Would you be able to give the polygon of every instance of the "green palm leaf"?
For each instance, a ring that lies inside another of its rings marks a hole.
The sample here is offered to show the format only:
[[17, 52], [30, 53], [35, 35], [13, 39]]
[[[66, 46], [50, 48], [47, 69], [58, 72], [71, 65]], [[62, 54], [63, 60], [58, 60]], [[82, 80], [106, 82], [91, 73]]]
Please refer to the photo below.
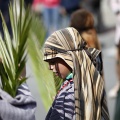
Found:
[[[20, 78], [20, 74], [21, 74], [25, 66], [26, 62], [27, 52], [29, 53], [29, 56], [33, 70], [35, 74], [35, 76], [39, 84], [40, 94], [46, 110], [50, 107], [53, 101], [53, 97], [55, 97], [56, 93], [58, 90], [61, 84], [61, 79], [58, 78], [54, 76], [53, 75], [48, 69], [48, 65], [43, 60], [43, 54], [42, 47], [44, 43], [45, 35], [45, 30], [42, 22], [39, 18], [34, 15], [31, 18], [32, 13], [28, 13], [32, 11], [28, 10], [24, 11], [24, 4], [23, 0], [20, 0], [20, 12], [18, 15], [17, 9], [18, 9], [16, 5], [16, 0], [14, 0], [14, 5], [10, 4], [9, 9], [11, 24], [13, 36], [11, 37], [9, 33], [4, 19], [1, 14], [3, 20], [4, 36], [4, 40], [0, 35], [0, 58], [2, 59], [2, 63], [0, 63], [0, 73], [2, 81], [2, 86], [0, 86], [0, 87], [14, 97], [16, 94], [17, 88], [27, 79], [26, 77]], [[26, 51], [26, 47], [27, 49], [29, 51]]]
[[55, 74], [53, 74], [54, 78], [54, 82], [56, 93], [57, 93], [60, 88], [61, 84], [63, 83], [63, 79], [59, 78], [61, 77], [55, 76]]
[[[52, 73], [50, 73], [48, 69], [48, 65], [43, 61], [43, 53], [41, 49], [39, 48], [41, 48], [44, 41], [45, 34], [44, 27], [41, 23], [40, 20], [40, 19], [35, 16], [31, 18], [33, 19], [30, 36], [28, 42], [28, 50], [31, 66], [32, 64], [33, 71], [36, 79], [37, 79], [39, 86], [40, 95], [42, 99], [44, 105], [47, 111], [48, 109], [52, 103], [53, 99], [53, 98], [55, 95], [55, 86], [54, 86]], [[50, 85], [52, 87], [46, 87]], [[50, 81], [51, 79], [51, 83]]]
[[4, 38], [3, 39], [1, 35], [0, 38], [0, 57], [2, 60], [2, 62], [0, 66], [0, 73], [2, 81], [2, 89], [9, 93], [11, 96], [15, 97], [18, 87], [27, 79], [26, 77], [20, 78], [20, 76], [25, 66], [26, 60], [26, 51], [27, 39], [28, 39], [31, 22], [31, 17], [29, 13], [29, 8], [23, 15], [24, 6], [23, 8], [24, 4], [23, 0], [21, 0], [20, 3], [20, 14], [19, 14], [15, 11], [17, 11], [16, 3], [14, 0], [14, 5], [10, 4], [9, 9], [10, 18], [12, 30], [13, 35], [11, 36], [8, 31], [8, 29], [6, 25], [5, 21], [2, 15], [2, 12], [1, 14], [3, 25], [4, 34]]
[[51, 105], [56, 94], [59, 89], [62, 82], [62, 80], [54, 75], [53, 74], [48, 68], [48, 64], [43, 61], [43, 53], [42, 48], [44, 43], [45, 37], [45, 32], [46, 32], [42, 23], [42, 22], [39, 17], [35, 16], [33, 16], [32, 19], [31, 31], [28, 42], [28, 51], [30, 59], [30, 62], [32, 66], [35, 77], [37, 79], [39, 87], [40, 95], [42, 99], [44, 105], [47, 111]]

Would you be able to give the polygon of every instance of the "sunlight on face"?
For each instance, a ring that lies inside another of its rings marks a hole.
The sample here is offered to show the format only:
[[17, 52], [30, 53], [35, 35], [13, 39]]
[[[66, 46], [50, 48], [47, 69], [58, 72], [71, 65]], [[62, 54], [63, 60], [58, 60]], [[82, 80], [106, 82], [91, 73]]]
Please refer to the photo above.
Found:
[[58, 76], [63, 79], [65, 79], [66, 78], [68, 74], [70, 74], [72, 70], [68, 65], [67, 63], [66, 65], [66, 62], [60, 58], [56, 58], [54, 59], [46, 61], [49, 63], [49, 69], [53, 71], [54, 72], [56, 76]]

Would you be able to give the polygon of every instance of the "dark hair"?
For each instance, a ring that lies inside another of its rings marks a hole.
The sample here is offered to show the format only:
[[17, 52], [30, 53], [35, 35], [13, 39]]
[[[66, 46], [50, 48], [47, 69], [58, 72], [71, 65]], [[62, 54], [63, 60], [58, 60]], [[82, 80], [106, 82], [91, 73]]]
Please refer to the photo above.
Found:
[[94, 28], [94, 19], [92, 14], [88, 11], [84, 9], [79, 9], [81, 10], [78, 10], [74, 12], [73, 13], [71, 16], [70, 27], [75, 27], [73, 28], [77, 29], [78, 33], [79, 32], [93, 28]]

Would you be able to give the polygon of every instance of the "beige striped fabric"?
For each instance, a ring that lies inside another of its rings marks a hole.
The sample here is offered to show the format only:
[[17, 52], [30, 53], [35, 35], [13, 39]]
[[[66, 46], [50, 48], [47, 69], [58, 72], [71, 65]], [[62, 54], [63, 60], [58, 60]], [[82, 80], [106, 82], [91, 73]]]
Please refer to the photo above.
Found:
[[[74, 77], [74, 85], [75, 107], [75, 119], [78, 120], [109, 120], [109, 116], [107, 107], [106, 98], [104, 87], [104, 81], [101, 76], [96, 69], [93, 63], [87, 53], [87, 51], [89, 51], [85, 46], [85, 42], [82, 39], [80, 35], [77, 30], [71, 27], [70, 27], [54, 32], [46, 41], [44, 47], [44, 60], [46, 61], [57, 57], [61, 58], [72, 68]], [[95, 49], [90, 49], [90, 51], [91, 56], [93, 56], [95, 52], [96, 54], [101, 52]]]

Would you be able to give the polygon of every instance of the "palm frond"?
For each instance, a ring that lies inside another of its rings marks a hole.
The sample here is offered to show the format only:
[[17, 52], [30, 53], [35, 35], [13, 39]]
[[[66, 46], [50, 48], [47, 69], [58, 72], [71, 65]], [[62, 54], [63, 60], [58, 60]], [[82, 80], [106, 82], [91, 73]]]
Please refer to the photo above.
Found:
[[37, 41], [39, 42], [37, 43], [39, 48], [41, 48], [43, 45], [45, 40], [46, 32], [45, 27], [44, 27], [42, 19], [40, 17], [33, 13], [35, 15], [32, 15], [32, 21], [31, 28], [32, 36], [35, 38], [32, 40]]
[[24, 1], [22, 0], [20, 2], [20, 14], [17, 13], [16, 1], [14, 1], [14, 4], [10, 4], [9, 8], [9, 12], [11, 24], [12, 30], [12, 38], [8, 31], [8, 29], [4, 19], [1, 12], [2, 21], [3, 23], [4, 37], [0, 36], [0, 58], [2, 59], [2, 63], [0, 66], [0, 73], [2, 81], [2, 89], [9, 93], [10, 95], [14, 97], [16, 94], [18, 87], [28, 78], [24, 77], [20, 79], [20, 75], [22, 72], [25, 66], [26, 60], [26, 46], [29, 33], [31, 22], [31, 17], [29, 13], [29, 8], [26, 12], [25, 11], [23, 16], [24, 5]]
[[30, 62], [32, 66], [34, 75], [38, 82], [40, 94], [41, 98], [46, 109], [47, 111], [51, 105], [56, 94], [60, 87], [62, 82], [63, 82], [60, 78], [55, 76], [48, 68], [48, 64], [43, 61], [43, 53], [42, 48], [44, 44], [46, 31], [45, 30], [44, 26], [42, 22], [38, 16], [33, 15], [32, 20], [31, 31], [28, 42], [28, 51], [30, 59]]
[[[37, 79], [39, 84], [40, 94], [46, 110], [51, 106], [53, 99], [55, 96], [61, 84], [61, 80], [60, 79], [55, 77], [48, 69], [48, 65], [43, 60], [43, 56], [42, 47], [44, 43], [45, 35], [45, 30], [42, 22], [38, 17], [34, 16], [33, 15], [31, 19], [31, 14], [29, 9], [26, 11], [24, 11], [24, 4], [23, 0], [20, 1], [20, 5], [19, 14], [17, 13], [18, 9], [17, 5], [16, 0], [14, 0], [14, 5], [10, 4], [9, 8], [9, 12], [11, 24], [12, 32], [12, 38], [8, 31], [5, 21], [1, 13], [1, 16], [3, 21], [4, 37], [0, 36], [0, 58], [2, 59], [2, 63], [0, 63], [0, 74], [2, 81], [2, 86], [0, 86], [0, 87], [14, 97], [16, 94], [17, 89], [23, 82], [27, 80], [27, 78], [26, 77], [20, 78], [20, 75], [24, 68], [25, 67], [27, 54], [26, 49], [27, 48], [29, 53], [29, 57], [31, 61], [32, 67], [35, 74], [36, 79]], [[29, 33], [30, 30], [30, 35]]]
[[63, 79], [57, 76], [53, 73], [54, 78], [54, 82], [56, 93], [58, 92], [60, 88], [62, 83], [63, 83]]
[[30, 62], [32, 66], [35, 77], [37, 79], [39, 87], [40, 95], [41, 97], [46, 110], [48, 110], [51, 105], [53, 101], [54, 96], [55, 98], [56, 92], [54, 82], [53, 74], [48, 70], [48, 64], [43, 61], [43, 53], [42, 48], [44, 43], [45, 37], [46, 32], [41, 20], [40, 19], [38, 16], [34, 16], [33, 14], [32, 20], [31, 31], [30, 36], [28, 42], [28, 51], [30, 59]]

